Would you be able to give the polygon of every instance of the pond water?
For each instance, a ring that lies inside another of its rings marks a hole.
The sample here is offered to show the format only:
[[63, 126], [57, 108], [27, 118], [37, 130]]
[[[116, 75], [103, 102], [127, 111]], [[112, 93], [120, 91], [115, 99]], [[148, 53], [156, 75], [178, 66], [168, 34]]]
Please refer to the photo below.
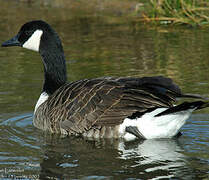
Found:
[[[183, 135], [178, 139], [152, 140], [125, 142], [121, 140], [107, 139], [93, 141], [72, 137], [63, 137], [42, 132], [35, 128], [32, 124], [34, 106], [41, 92], [43, 77], [43, 71], [39, 53], [15, 47], [13, 48], [1, 48], [0, 53], [0, 179], [12, 178], [31, 179], [127, 179], [201, 179], [209, 179], [209, 108], [194, 113], [182, 129]], [[209, 29], [185, 27], [161, 27], [138, 23], [136, 19], [126, 16], [131, 10], [127, 8], [126, 10], [115, 9], [112, 3], [112, 10], [107, 8], [111, 5], [104, 5], [105, 1], [92, 1], [96, 3], [96, 9], [91, 2], [88, 7], [80, 1], [69, 1], [65, 5], [65, 1], [28, 1], [8, 1], [0, 0], [0, 42], [3, 42], [13, 36], [25, 22], [34, 19], [42, 19], [50, 23], [59, 34], [63, 42], [67, 62], [68, 76], [69, 82], [84, 78], [92, 78], [102, 76], [142, 76], [163, 75], [171, 78], [181, 86], [183, 92], [198, 94], [209, 97]], [[132, 1], [127, 6], [134, 6], [136, 2]], [[101, 4], [108, 9], [102, 8]]]

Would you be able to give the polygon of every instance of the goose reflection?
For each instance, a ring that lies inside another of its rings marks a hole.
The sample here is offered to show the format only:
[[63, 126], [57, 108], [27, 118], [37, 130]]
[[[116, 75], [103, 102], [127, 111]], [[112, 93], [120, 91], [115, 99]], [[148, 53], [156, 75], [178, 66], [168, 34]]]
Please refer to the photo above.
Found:
[[[156, 140], [152, 139], [154, 140], [146, 140], [140, 143], [133, 144], [127, 145], [126, 143], [120, 142], [118, 145], [118, 150], [120, 151], [120, 155], [119, 158], [124, 159], [132, 159], [138, 157], [141, 159], [135, 161], [135, 163], [132, 167], [140, 166], [141, 167], [147, 167], [145, 168], [144, 168], [144, 172], [152, 172], [154, 173], [158, 171], [164, 171], [164, 173], [160, 174], [158, 174], [158, 178], [169, 178], [173, 177], [177, 175], [175, 171], [175, 173], [171, 173], [170, 170], [172, 169], [176, 171], [178, 171], [186, 166], [186, 158], [184, 154], [183, 153], [183, 149], [180, 145], [178, 140], [176, 139], [160, 139]], [[169, 172], [167, 176], [165, 172]]]
[[175, 161], [184, 157], [185, 156], [181, 153], [183, 150], [180, 146], [178, 140], [174, 139], [168, 139], [156, 140], [152, 139], [154, 140], [145, 140], [139, 143], [135, 142], [134, 142], [130, 144], [122, 142], [119, 142], [118, 146], [118, 150], [122, 152], [120, 155], [120, 158], [125, 159], [129, 159], [133, 156], [138, 156], [146, 158], [144, 160], [139, 163], [141, 164], [152, 163], [152, 162], [168, 160], [171, 161]]
[[138, 178], [146, 178], [147, 172], [149, 175], [149, 179], [162, 177], [165, 178], [176, 177], [176, 173], [186, 166], [186, 158], [182, 152], [184, 152], [177, 139], [173, 139], [165, 140], [165, 139], [125, 142], [122, 140], [111, 139], [93, 140], [69, 137], [65, 138], [61, 138], [56, 135], [52, 136], [46, 136], [45, 142], [43, 147], [44, 151], [44, 158], [40, 165], [41, 169], [40, 178], [50, 177], [51, 178], [64, 178], [68, 177], [73, 178], [104, 178], [111, 178], [117, 176], [121, 178], [127, 177]]

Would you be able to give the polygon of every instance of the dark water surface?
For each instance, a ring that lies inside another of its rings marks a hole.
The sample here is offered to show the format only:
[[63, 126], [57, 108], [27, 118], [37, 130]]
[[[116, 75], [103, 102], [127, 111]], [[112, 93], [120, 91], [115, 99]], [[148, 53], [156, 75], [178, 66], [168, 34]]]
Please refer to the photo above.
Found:
[[[150, 140], [131, 142], [125, 142], [117, 140], [107, 140], [89, 141], [79, 138], [54, 136], [42, 132], [33, 127], [32, 120], [34, 106], [40, 94], [43, 79], [42, 64], [38, 53], [16, 47], [12, 48], [0, 48], [0, 178], [40, 179], [44, 178], [53, 179], [135, 179], [161, 179], [165, 178], [182, 179], [209, 179], [209, 108], [194, 113], [182, 130], [183, 134], [178, 140]], [[0, 0], [0, 42], [7, 40], [14, 35], [22, 24], [29, 20], [36, 19], [43, 19], [49, 22], [56, 30], [62, 39], [67, 61], [68, 74], [69, 82], [84, 78], [92, 78], [102, 76], [140, 76], [163, 75], [173, 78], [175, 82], [179, 84], [184, 92], [199, 94], [209, 97], [209, 29], [203, 29], [187, 27], [156, 27], [140, 24], [126, 15], [121, 9], [104, 12], [102, 6], [104, 1], [97, 1], [96, 8], [83, 6], [76, 0], [73, 4], [56, 1], [37, 1], [29, 4], [23, 1], [11, 1]]]

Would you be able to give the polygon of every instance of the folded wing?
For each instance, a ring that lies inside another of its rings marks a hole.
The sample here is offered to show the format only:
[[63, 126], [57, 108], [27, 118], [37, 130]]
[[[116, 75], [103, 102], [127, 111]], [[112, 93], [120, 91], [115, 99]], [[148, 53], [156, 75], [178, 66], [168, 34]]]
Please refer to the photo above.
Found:
[[45, 111], [47, 115], [48, 121], [52, 122], [52, 128], [56, 128], [57, 124], [70, 133], [74, 134], [81, 133], [95, 126], [112, 126], [119, 125], [127, 117], [134, 118], [134, 116], [140, 116], [147, 112], [148, 112], [160, 107], [172, 107], [177, 97], [181, 97], [182, 95], [178, 86], [173, 83], [171, 79], [160, 76], [155, 77], [131, 78], [118, 78], [108, 77], [88, 80], [88, 79], [67, 84], [58, 89], [48, 100], [45, 104]]

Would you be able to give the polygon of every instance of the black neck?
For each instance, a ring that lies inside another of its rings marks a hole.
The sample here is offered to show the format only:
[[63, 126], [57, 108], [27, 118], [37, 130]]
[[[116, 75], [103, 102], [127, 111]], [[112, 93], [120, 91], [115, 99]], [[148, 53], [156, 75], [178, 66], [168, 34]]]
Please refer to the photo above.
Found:
[[43, 61], [44, 67], [44, 77], [43, 92], [45, 92], [50, 95], [54, 93], [59, 87], [66, 83], [67, 79], [67, 76], [66, 67], [64, 54], [62, 46], [58, 36], [54, 36], [56, 37], [50, 39], [48, 38], [43, 37], [43, 38], [40, 45], [40, 49], [39, 51], [41, 55]]

